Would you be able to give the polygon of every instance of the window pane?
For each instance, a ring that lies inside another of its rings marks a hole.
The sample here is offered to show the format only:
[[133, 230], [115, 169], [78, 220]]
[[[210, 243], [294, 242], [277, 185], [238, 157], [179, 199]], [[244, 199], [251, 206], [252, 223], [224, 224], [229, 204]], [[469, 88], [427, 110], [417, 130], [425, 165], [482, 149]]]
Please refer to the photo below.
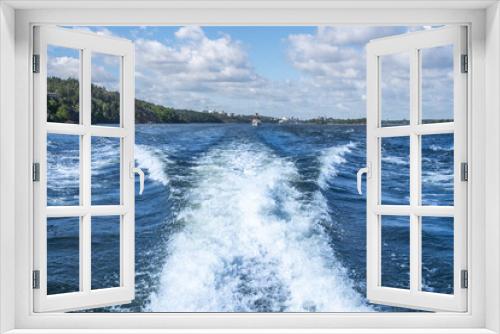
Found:
[[116, 287], [120, 286], [120, 216], [104, 216], [100, 217], [92, 217], [91, 238], [92, 238], [91, 253], [92, 251], [91, 264], [92, 279], [91, 281], [92, 289], [98, 289]]
[[421, 113], [422, 123], [428, 123], [453, 121], [454, 94], [453, 61], [453, 45], [423, 49], [420, 51], [421, 59]]
[[92, 205], [116, 205], [120, 204], [120, 164], [121, 138], [99, 137], [92, 137], [91, 143], [92, 175]]
[[47, 294], [53, 294], [73, 292], [79, 291], [79, 231], [80, 217], [72, 217], [68, 218], [47, 218]]
[[426, 135], [421, 137], [422, 155], [422, 205], [448, 205], [452, 206], [454, 203], [454, 134], [440, 134], [438, 135]]
[[408, 125], [410, 116], [410, 58], [408, 53], [395, 54], [380, 56], [380, 76], [381, 120], [381, 126], [385, 126]]
[[72, 135], [48, 134], [47, 139], [47, 206], [79, 205], [80, 169], [80, 140], [79, 136]]
[[454, 222], [453, 217], [421, 217], [422, 225], [422, 291], [442, 293], [449, 294], [453, 294], [453, 263]]
[[80, 87], [80, 50], [48, 45], [47, 50], [47, 121], [53, 122], [70, 123], [79, 123]]
[[381, 285], [385, 287], [389, 287], [409, 289], [410, 281], [409, 247], [410, 245], [410, 219], [406, 216], [381, 216], [381, 238], [382, 244], [381, 263], [382, 267], [381, 274]]
[[410, 141], [409, 137], [392, 137], [388, 138], [381, 138], [381, 146], [382, 150], [381, 155], [381, 204], [404, 205], [408, 205], [410, 200], [410, 182], [409, 178], [410, 168], [409, 162], [410, 148]]
[[119, 126], [120, 122], [120, 93], [121, 61], [120, 57], [111, 55], [96, 53], [92, 53], [92, 72], [91, 76], [92, 84], [91, 88], [92, 100], [92, 106], [91, 119], [92, 125], [100, 124], [110, 126]]

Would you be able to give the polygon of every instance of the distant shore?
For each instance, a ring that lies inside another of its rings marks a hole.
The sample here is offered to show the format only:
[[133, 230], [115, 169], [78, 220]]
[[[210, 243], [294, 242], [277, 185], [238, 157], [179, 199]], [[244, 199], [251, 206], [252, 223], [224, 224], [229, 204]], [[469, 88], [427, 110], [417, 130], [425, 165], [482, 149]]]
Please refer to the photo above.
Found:
[[[250, 123], [256, 115], [243, 115], [217, 110], [198, 111], [187, 109], [180, 109], [162, 106], [142, 100], [135, 99], [135, 123], [140, 124], [156, 124], [211, 123]], [[48, 94], [47, 105], [48, 121], [52, 122], [73, 123], [79, 123], [79, 82], [75, 79], [63, 79], [50, 76], [47, 80], [47, 90]], [[120, 120], [119, 109], [120, 96], [118, 92], [110, 91], [101, 86], [91, 85], [92, 97], [92, 118], [93, 124], [118, 124]], [[304, 124], [327, 125], [366, 125], [366, 118], [343, 119], [323, 117], [318, 117], [305, 120], [289, 117], [273, 117], [259, 114], [258, 118], [262, 123], [281, 124]], [[388, 126], [403, 125], [408, 124], [408, 120], [391, 120], [383, 122]], [[448, 122], [451, 120], [424, 120], [424, 123]]]

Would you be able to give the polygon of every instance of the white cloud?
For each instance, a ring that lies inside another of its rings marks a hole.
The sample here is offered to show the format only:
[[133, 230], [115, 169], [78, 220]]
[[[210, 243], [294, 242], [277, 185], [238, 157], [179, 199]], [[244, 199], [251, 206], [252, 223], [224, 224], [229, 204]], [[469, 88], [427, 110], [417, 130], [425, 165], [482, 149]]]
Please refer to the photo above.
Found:
[[73, 57], [65, 56], [59, 57], [49, 57], [47, 63], [47, 67], [48, 77], [58, 77], [64, 79], [72, 78], [79, 79], [80, 63], [79, 59]]
[[339, 78], [360, 78], [364, 76], [365, 63], [364, 48], [367, 43], [372, 39], [384, 36], [399, 34], [404, 32], [401, 28], [395, 27], [327, 27], [318, 27], [314, 34], [300, 34], [290, 35], [288, 39], [289, 44], [288, 55], [293, 66], [307, 74], [318, 76], [325, 76]]
[[257, 74], [250, 64], [246, 53], [240, 42], [232, 40], [230, 36], [224, 35], [214, 39], [208, 38], [200, 27], [194, 26], [187, 26], [179, 29], [175, 34], [176, 39], [173, 45], [150, 39], [139, 39], [135, 41], [136, 49], [136, 68], [138, 84], [138, 95], [142, 98], [151, 99], [155, 102], [179, 107], [200, 108], [208, 107], [199, 104], [213, 102], [209, 95], [216, 95], [229, 98], [237, 96], [244, 96], [253, 95], [252, 90], [262, 85], [265, 80]]
[[453, 77], [453, 46], [444, 46], [442, 47], [427, 49], [422, 51], [422, 113], [424, 118], [453, 118], [453, 100], [454, 96]]
[[120, 58], [117, 56], [98, 53], [93, 53], [91, 60], [92, 64], [91, 73], [92, 84], [105, 87], [109, 90], [113, 91], [117, 91], [119, 89], [120, 81]]
[[196, 26], [184, 26], [179, 29], [175, 34], [175, 36], [179, 39], [201, 40], [205, 37], [204, 33], [201, 28], [202, 27]]
[[[288, 56], [291, 64], [306, 78], [315, 90], [313, 94], [317, 103], [323, 105], [323, 110], [330, 108], [334, 114], [343, 117], [361, 117], [365, 115], [366, 91], [366, 67], [365, 46], [371, 40], [382, 37], [403, 34], [407, 32], [423, 29], [419, 27], [318, 27], [314, 33], [289, 35], [288, 40]], [[388, 104], [391, 108], [392, 118], [407, 117], [406, 112], [403, 108], [405, 101], [408, 97], [408, 77], [409, 73], [405, 73], [405, 68], [408, 64], [408, 59], [404, 64], [404, 57], [396, 56], [391, 63], [390, 77], [383, 78], [383, 85], [388, 96], [392, 97]]]
[[[342, 117], [363, 117], [365, 113], [366, 94], [365, 79], [366, 72], [365, 59], [365, 44], [372, 39], [422, 29], [418, 27], [319, 27], [312, 33], [290, 35], [285, 41], [287, 59], [282, 59], [298, 71], [299, 76], [293, 79], [269, 79], [257, 73], [250, 62], [245, 45], [226, 34], [221, 33], [215, 37], [208, 37], [202, 28], [197, 26], [186, 26], [178, 29], [170, 40], [149, 29], [135, 29], [130, 33], [136, 45], [136, 97], [152, 102], [173, 107], [194, 109], [217, 108], [230, 112], [250, 114], [256, 112], [269, 115], [311, 117], [321, 116]], [[435, 78], [432, 88], [428, 92], [449, 84], [449, 73], [441, 71], [443, 63], [449, 60], [441, 53], [434, 53], [427, 69], [427, 76]], [[116, 80], [116, 72], [111, 70], [114, 59], [105, 59], [93, 65], [93, 81], [110, 89]], [[74, 77], [78, 68], [68, 63], [78, 60], [61, 58], [53, 60], [52, 68], [62, 77]], [[401, 70], [401, 58], [396, 58], [392, 65], [395, 75], [386, 83], [401, 88], [405, 81]], [[432, 94], [425, 99], [449, 104], [450, 97]], [[108, 29], [98, 28], [100, 34], [112, 34]], [[405, 96], [393, 89], [393, 96]], [[60, 62], [55, 70], [55, 62]], [[424, 84], [426, 88], [431, 84]]]
[[[363, 48], [365, 39], [377, 36], [369, 29], [358, 29], [354, 32], [347, 29], [337, 36], [332, 28], [319, 28], [315, 34], [291, 35], [288, 40], [288, 54], [291, 64], [303, 74], [300, 78], [292, 80], [271, 80], [258, 75], [250, 64], [244, 46], [227, 35], [221, 35], [216, 38], [208, 38], [200, 27], [181, 27], [175, 34], [175, 40], [169, 43], [151, 39], [136, 39], [138, 96], [159, 103], [172, 106], [199, 109], [216, 106], [230, 112], [250, 114], [257, 111], [263, 114], [286, 116], [314, 117], [319, 115], [335, 117], [364, 117], [365, 71]], [[352, 45], [348, 44], [351, 35], [357, 42]]]
[[[244, 46], [227, 35], [221, 35], [216, 38], [208, 38], [199, 26], [181, 27], [175, 34], [175, 40], [170, 42], [143, 38], [135, 41], [136, 45], [137, 65], [136, 72], [138, 97], [166, 105], [185, 108], [202, 109], [209, 107], [218, 107], [230, 112], [250, 114], [256, 112], [267, 115], [313, 117], [321, 115], [335, 117], [362, 117], [364, 113], [364, 60], [363, 51], [346, 44], [347, 33], [339, 37], [332, 33], [331, 28], [319, 28], [316, 34], [291, 35], [288, 40], [289, 48], [288, 53], [291, 64], [303, 74], [300, 78], [293, 80], [271, 80], [258, 75], [250, 64]], [[360, 41], [361, 30], [355, 34]]]
[[[115, 66], [119, 65], [118, 59], [112, 60], [108, 59], [108, 55], [100, 58], [98, 63], [93, 63], [91, 73], [92, 79], [92, 83], [101, 86], [105, 87], [110, 90], [117, 90], [119, 86], [119, 69]], [[70, 78], [75, 79], [79, 79], [80, 75], [80, 61], [77, 57], [62, 56], [60, 57], [48, 57], [47, 66], [48, 77], [57, 77], [62, 79], [66, 79]], [[113, 70], [110, 66], [116, 67]]]
[[[111, 55], [96, 53], [92, 53], [92, 83], [102, 86], [112, 90], [117, 90], [119, 83], [119, 66], [120, 62], [119, 57]], [[64, 79], [71, 78], [78, 79], [80, 75], [80, 59], [76, 56], [57, 56], [57, 52], [63, 49], [68, 50], [72, 50], [70, 54], [78, 54], [78, 50], [55, 47], [52, 50], [53, 55], [49, 55], [47, 63], [48, 75]], [[100, 27], [96, 29], [87, 27], [82, 27], [78, 26], [71, 29], [104, 36], [114, 36], [109, 29]]]
[[309, 99], [325, 116], [338, 117], [364, 117], [365, 71], [364, 44], [377, 34], [371, 28], [352, 28], [318, 27], [315, 33], [290, 35], [288, 39], [288, 57], [291, 64], [305, 77], [304, 81], [310, 86], [310, 97], [304, 96], [305, 99]]

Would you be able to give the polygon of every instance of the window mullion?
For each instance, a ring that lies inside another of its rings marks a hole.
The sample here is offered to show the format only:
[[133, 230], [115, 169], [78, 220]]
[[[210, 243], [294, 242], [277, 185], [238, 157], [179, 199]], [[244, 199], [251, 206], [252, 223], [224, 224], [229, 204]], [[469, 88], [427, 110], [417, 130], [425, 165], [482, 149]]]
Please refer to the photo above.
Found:
[[[416, 131], [418, 126], [420, 117], [419, 106], [419, 93], [420, 89], [419, 70], [419, 53], [418, 49], [413, 49], [411, 53], [410, 80], [410, 125], [411, 129], [410, 140], [410, 208], [417, 208], [420, 204], [420, 195], [421, 191], [420, 180], [420, 138]], [[413, 294], [420, 289], [421, 258], [420, 249], [421, 232], [420, 223], [420, 218], [413, 209], [410, 215], [410, 289]]]
[[82, 114], [82, 124], [85, 130], [82, 137], [81, 154], [81, 164], [82, 168], [81, 177], [82, 197], [85, 214], [81, 217], [80, 240], [80, 285], [81, 291], [90, 292], [91, 286], [91, 217], [90, 213], [91, 201], [91, 135], [90, 131], [91, 117], [91, 51], [88, 49], [83, 49], [82, 66]]

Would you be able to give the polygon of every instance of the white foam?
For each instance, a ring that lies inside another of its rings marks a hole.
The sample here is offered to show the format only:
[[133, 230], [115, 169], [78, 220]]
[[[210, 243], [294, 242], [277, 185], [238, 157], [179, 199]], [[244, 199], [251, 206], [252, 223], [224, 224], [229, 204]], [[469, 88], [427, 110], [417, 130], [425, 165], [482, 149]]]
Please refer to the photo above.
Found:
[[64, 188], [68, 186], [78, 186], [79, 174], [79, 160], [75, 158], [71, 157], [66, 157], [59, 155], [52, 154], [48, 153], [48, 170], [47, 174], [48, 178], [48, 183], [51, 188]]
[[433, 151], [453, 151], [453, 146], [449, 146], [445, 147], [439, 145], [433, 144], [428, 147]]
[[328, 182], [338, 174], [338, 166], [346, 162], [345, 157], [344, 159], [345, 154], [350, 153], [353, 148], [357, 145], [351, 141], [347, 144], [336, 146], [329, 148], [322, 153], [320, 157], [320, 174], [318, 179], [318, 183], [321, 188], [324, 189], [328, 188]]
[[322, 220], [329, 219], [325, 200], [318, 191], [312, 200], [306, 201], [298, 190], [289, 183], [299, 176], [293, 163], [273, 154], [263, 145], [240, 143], [217, 149], [213, 149], [200, 159], [193, 171], [197, 180], [196, 186], [185, 197], [187, 205], [178, 215], [176, 223], [181, 225], [181, 231], [171, 237], [166, 245], [168, 254], [162, 271], [158, 290], [151, 296], [147, 311], [223, 312], [228, 311], [368, 311], [363, 298], [355, 291], [346, 271], [337, 261], [329, 244], [329, 239], [318, 223]]
[[[60, 152], [50, 146], [54, 145], [50, 142], [48, 143], [47, 158], [47, 185], [52, 189], [64, 189], [68, 187], [79, 187], [79, 164], [80, 166], [78, 151], [70, 148]], [[51, 198], [50, 201], [58, 201], [61, 199]]]
[[454, 177], [451, 171], [447, 170], [449, 171], [443, 171], [435, 172], [425, 171], [422, 176], [424, 184], [425, 183], [442, 183], [451, 186], [453, 186], [453, 181]]
[[404, 158], [395, 156], [383, 156], [382, 159], [382, 161], [393, 164], [400, 165], [407, 165], [409, 164], [409, 160], [407, 159], [405, 160]]
[[147, 177], [154, 181], [158, 182], [166, 186], [169, 184], [169, 179], [166, 170], [165, 162], [168, 162], [168, 160], [161, 151], [153, 149], [143, 145], [135, 145], [134, 155], [137, 162], [138, 166], [143, 169], [147, 169], [148, 174]]
[[120, 142], [119, 138], [101, 138], [96, 141], [92, 143], [91, 159], [92, 161], [92, 170], [91, 168], [92, 175], [100, 175], [103, 169], [108, 168], [114, 164], [119, 169], [120, 157]]

